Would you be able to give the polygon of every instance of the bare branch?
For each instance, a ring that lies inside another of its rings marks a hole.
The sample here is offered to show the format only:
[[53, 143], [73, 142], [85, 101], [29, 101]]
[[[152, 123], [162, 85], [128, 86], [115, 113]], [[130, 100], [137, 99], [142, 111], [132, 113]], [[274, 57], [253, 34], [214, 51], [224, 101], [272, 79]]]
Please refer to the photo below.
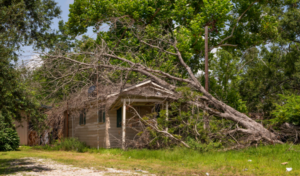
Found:
[[148, 125], [149, 126], [156, 131], [165, 135], [183, 144], [185, 147], [190, 148], [190, 146], [183, 141], [175, 137], [171, 134], [165, 130], [161, 130], [155, 125], [153, 125], [144, 120], [136, 110], [135, 108], [130, 105], [126, 105], [131, 108], [140, 119], [142, 121]]

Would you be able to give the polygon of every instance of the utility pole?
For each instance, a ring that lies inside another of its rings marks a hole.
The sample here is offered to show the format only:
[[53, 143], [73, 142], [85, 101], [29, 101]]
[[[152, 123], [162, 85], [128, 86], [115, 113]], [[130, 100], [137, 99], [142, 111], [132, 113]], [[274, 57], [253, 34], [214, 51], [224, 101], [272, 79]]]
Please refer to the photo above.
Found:
[[[208, 62], [208, 53], [209, 55], [208, 46], [208, 26], [205, 26], [205, 89], [208, 93], [209, 89], [209, 85], [208, 82], [209, 84]], [[207, 111], [206, 110], [202, 111], [204, 112], [203, 121], [204, 119], [204, 128], [205, 130], [209, 130], [209, 116]], [[204, 103], [205, 107], [207, 106], [206, 102]]]
[[[68, 99], [67, 101], [67, 105], [66, 118], [66, 130], [67, 128], [66, 133], [66, 137], [69, 138], [69, 116], [68, 103]], [[73, 126], [72, 127], [73, 129]]]
[[[98, 108], [99, 103], [98, 98], [98, 84], [99, 86], [98, 81], [99, 80], [98, 73], [98, 60], [97, 63], [97, 70], [96, 75], [97, 73], [96, 87], [96, 91], [97, 105], [97, 120], [98, 118], [97, 123], [97, 148], [99, 151], [99, 119], [100, 121], [99, 116], [99, 106]], [[102, 114], [102, 111], [101, 112]]]
[[209, 89], [209, 79], [208, 64], [208, 56], [209, 52], [208, 49], [209, 51], [208, 46], [208, 26], [205, 26], [205, 89], [208, 93]]

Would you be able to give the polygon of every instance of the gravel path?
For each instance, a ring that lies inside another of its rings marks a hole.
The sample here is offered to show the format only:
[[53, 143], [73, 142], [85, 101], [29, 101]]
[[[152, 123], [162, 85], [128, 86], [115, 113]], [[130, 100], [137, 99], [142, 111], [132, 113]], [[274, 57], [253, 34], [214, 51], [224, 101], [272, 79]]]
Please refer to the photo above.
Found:
[[91, 176], [114, 175], [148, 175], [153, 175], [148, 173], [147, 171], [130, 171], [118, 170], [111, 168], [103, 168], [103, 170], [98, 170], [91, 168], [81, 168], [75, 167], [71, 165], [66, 165], [55, 162], [49, 159], [29, 158], [22, 158], [24, 159], [19, 159], [14, 161], [9, 164], [11, 165], [9, 168], [11, 174], [19, 176], [30, 175], [37, 176], [35, 175], [41, 176], [39, 175], [56, 176], [71, 176], [69, 175], [76, 176], [81, 176], [86, 175]]

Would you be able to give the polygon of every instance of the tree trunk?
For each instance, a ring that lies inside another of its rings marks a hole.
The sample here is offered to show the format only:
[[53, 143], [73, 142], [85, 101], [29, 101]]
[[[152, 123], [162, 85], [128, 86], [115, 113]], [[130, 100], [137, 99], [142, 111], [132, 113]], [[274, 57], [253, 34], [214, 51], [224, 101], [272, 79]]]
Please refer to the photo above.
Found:
[[[123, 71], [129, 71], [138, 72], [151, 79], [161, 86], [174, 91], [177, 87], [165, 81], [165, 79], [188, 83], [191, 86], [204, 95], [200, 97], [199, 96], [197, 101], [188, 102], [197, 106], [204, 111], [211, 115], [229, 120], [236, 122], [237, 129], [228, 132], [228, 133], [239, 132], [262, 138], [272, 143], [283, 143], [279, 141], [276, 135], [264, 127], [262, 124], [258, 123], [244, 114], [238, 111], [212, 96], [201, 84], [198, 80], [194, 75], [190, 68], [184, 61], [182, 57], [180, 52], [176, 46], [176, 39], [173, 44], [173, 48], [177, 52], [175, 53], [161, 49], [164, 53], [175, 56], [179, 59], [180, 63], [185, 69], [188, 73], [190, 77], [189, 79], [182, 78], [174, 76], [168, 73], [164, 72], [160, 70], [155, 70], [149, 67], [145, 66], [140, 63], [135, 63], [125, 58], [121, 57], [109, 52], [105, 53], [100, 50], [99, 54], [88, 53], [89, 55], [93, 55], [101, 58], [104, 61], [99, 64], [95, 65], [92, 63], [86, 63], [75, 60], [70, 57], [62, 56], [56, 56], [46, 55], [50, 58], [56, 58], [63, 59], [67, 61], [72, 62], [88, 69], [93, 68], [103, 68], [114, 71], [116, 70]], [[129, 65], [130, 66], [114, 65], [106, 62], [107, 58], [114, 59], [118, 60]], [[110, 145], [108, 133], [109, 123], [109, 116], [106, 123], [106, 146], [109, 147]], [[140, 42], [152, 47], [160, 49], [158, 46], [151, 45], [143, 41]], [[240, 128], [239, 126], [244, 127]]]

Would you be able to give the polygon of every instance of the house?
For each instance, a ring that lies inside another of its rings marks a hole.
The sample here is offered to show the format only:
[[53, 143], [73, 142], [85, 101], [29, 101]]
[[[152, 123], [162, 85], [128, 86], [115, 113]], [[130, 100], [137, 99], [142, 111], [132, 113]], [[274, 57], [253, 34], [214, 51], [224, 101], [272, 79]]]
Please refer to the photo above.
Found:
[[19, 121], [15, 121], [14, 123], [16, 128], [16, 130], [20, 139], [20, 145], [28, 145], [29, 142], [28, 137], [29, 130], [28, 123], [28, 119], [27, 119], [25, 114], [22, 110], [21, 112], [21, 116], [25, 118], [21, 120], [23, 121], [17, 122]]
[[[42, 136], [38, 136], [37, 132], [31, 129], [30, 117], [26, 114], [24, 110], [20, 110], [20, 113], [22, 117], [21, 121], [14, 121], [15, 127], [20, 140], [20, 145], [28, 145], [32, 146], [35, 145], [39, 145], [41, 142], [41, 137], [43, 137], [44, 134], [42, 134]], [[51, 107], [43, 105], [41, 105], [40, 110], [45, 112], [46, 111], [50, 109], [51, 109]]]
[[82, 99], [74, 104], [75, 100], [69, 100], [64, 108], [63, 117], [64, 115], [64, 136], [77, 138], [81, 141], [92, 147], [103, 148], [126, 148], [128, 142], [136, 139], [138, 131], [138, 125], [135, 126], [134, 122], [137, 122], [138, 118], [132, 111], [132, 106], [141, 117], [147, 114], [157, 112], [163, 108], [168, 112], [169, 102], [174, 101], [175, 97], [175, 93], [165, 88], [160, 86], [152, 81], [148, 80], [135, 85], [129, 86], [120, 90], [112, 88], [104, 92], [105, 86], [92, 89], [96, 91], [96, 95], [88, 97], [90, 95], [91, 91]]

